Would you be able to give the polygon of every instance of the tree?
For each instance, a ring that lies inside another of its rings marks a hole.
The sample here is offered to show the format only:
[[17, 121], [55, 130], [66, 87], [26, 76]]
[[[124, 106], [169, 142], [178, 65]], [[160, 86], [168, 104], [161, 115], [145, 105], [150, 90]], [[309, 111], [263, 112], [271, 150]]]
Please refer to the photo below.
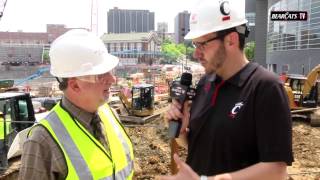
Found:
[[186, 54], [186, 46], [184, 44], [180, 43], [181, 44], [177, 44], [176, 47], [178, 51], [182, 54]]
[[48, 50], [44, 50], [43, 53], [43, 63], [49, 63], [50, 58], [49, 55], [49, 51]]
[[245, 44], [245, 46], [244, 51], [246, 56], [250, 61], [253, 60], [255, 51], [255, 42], [252, 41]]
[[194, 46], [193, 45], [191, 40], [185, 40], [184, 43], [184, 45], [188, 48], [186, 49], [187, 53], [186, 51], [187, 58], [191, 60], [192, 61], [196, 61], [197, 63], [197, 60], [193, 58], [193, 54], [195, 50]]
[[176, 44], [170, 40], [169, 39], [165, 39], [161, 47], [162, 52], [165, 54], [164, 60], [162, 60], [162, 63], [167, 63], [171, 64], [177, 62], [177, 60], [183, 56], [184, 54], [189, 59], [195, 61], [197, 60], [193, 59], [194, 48], [191, 41], [185, 41], [184, 43]]
[[161, 50], [164, 55], [164, 58], [161, 63], [172, 64], [178, 61], [176, 60], [179, 58], [184, 54], [182, 52], [181, 54], [181, 49], [180, 45], [179, 47], [175, 44], [169, 40], [167, 39], [165, 39], [164, 42], [161, 47]]
[[167, 38], [165, 38], [163, 42], [163, 44], [173, 44], [174, 43], [171, 39]]
[[192, 61], [197, 61], [197, 60], [193, 58], [193, 54], [195, 50], [195, 48], [191, 46], [192, 47], [187, 47], [187, 55], [188, 59], [190, 59]]

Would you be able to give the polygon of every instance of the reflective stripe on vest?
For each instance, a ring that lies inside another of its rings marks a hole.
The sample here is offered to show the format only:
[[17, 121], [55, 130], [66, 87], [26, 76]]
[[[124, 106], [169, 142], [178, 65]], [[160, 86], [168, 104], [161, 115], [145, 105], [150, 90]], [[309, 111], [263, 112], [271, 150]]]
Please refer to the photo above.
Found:
[[58, 117], [58, 116], [55, 111], [52, 111], [46, 118], [51, 127], [65, 151], [69, 158], [73, 166], [75, 171], [80, 179], [93, 179], [93, 177], [90, 170], [78, 149], [76, 145], [70, 136], [68, 132]]
[[[111, 126], [115, 128], [113, 128], [121, 143], [124, 149], [126, 154], [126, 158], [127, 166], [124, 167], [116, 172], [115, 177], [115, 179], [125, 179], [129, 177], [129, 176], [133, 174], [133, 154], [129, 153], [132, 152], [132, 144], [130, 150], [130, 146], [125, 139], [124, 134], [121, 130], [119, 122], [115, 119], [115, 117], [112, 112], [112, 111], [108, 105], [106, 104], [100, 108], [98, 112], [100, 117], [105, 117], [106, 119], [102, 118], [101, 119], [104, 123], [105, 124], [111, 123]], [[105, 122], [106, 120], [107, 118], [108, 122]], [[103, 112], [104, 115], [102, 115]], [[132, 155], [132, 159], [131, 157]]]
[[[103, 122], [106, 128], [107, 136], [114, 131], [118, 132], [121, 134], [112, 135], [113, 139], [108, 139], [108, 141], [115, 142], [121, 141], [122, 146], [109, 146], [111, 152], [117, 152], [117, 156], [121, 157], [123, 156], [127, 160], [127, 152], [131, 161], [120, 161], [113, 159], [114, 163], [110, 158], [110, 155], [98, 141], [78, 123], [70, 117], [70, 116], [58, 103], [46, 118], [47, 120], [40, 121], [40, 124], [47, 128], [62, 150], [67, 161], [68, 171], [67, 179], [104, 179], [108, 180], [117, 179], [131, 179], [133, 172], [133, 152], [131, 142], [123, 143], [127, 141], [124, 139], [124, 134], [118, 130], [122, 127], [114, 123], [115, 117], [106, 116], [103, 114], [99, 113], [100, 119], [104, 119]], [[118, 172], [116, 167], [121, 167], [126, 167]], [[130, 143], [131, 149], [128, 149], [128, 143]], [[113, 131], [108, 124], [112, 124]], [[130, 154], [132, 154], [132, 158], [130, 158]], [[59, 120], [63, 118], [63, 121]], [[113, 174], [115, 170], [115, 174]]]

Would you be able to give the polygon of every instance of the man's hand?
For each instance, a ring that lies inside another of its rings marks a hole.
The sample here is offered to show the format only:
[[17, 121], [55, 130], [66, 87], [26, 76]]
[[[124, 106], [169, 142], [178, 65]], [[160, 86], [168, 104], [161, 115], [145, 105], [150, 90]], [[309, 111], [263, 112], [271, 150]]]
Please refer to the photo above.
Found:
[[200, 179], [199, 175], [196, 174], [186, 163], [181, 160], [180, 159], [177, 154], [174, 154], [174, 159], [178, 167], [179, 171], [176, 175], [172, 176], [161, 176], [156, 178], [156, 179], [161, 180], [198, 180]]
[[[184, 105], [183, 109], [180, 108], [182, 107], [181, 104], [176, 100], [172, 100], [172, 102], [168, 110], [165, 115], [166, 122], [167, 121], [176, 120], [181, 119], [182, 123], [180, 134], [182, 134], [188, 132], [188, 130], [187, 128], [189, 124], [190, 115], [191, 101], [186, 101], [184, 104]], [[182, 112], [180, 111], [182, 110]]]

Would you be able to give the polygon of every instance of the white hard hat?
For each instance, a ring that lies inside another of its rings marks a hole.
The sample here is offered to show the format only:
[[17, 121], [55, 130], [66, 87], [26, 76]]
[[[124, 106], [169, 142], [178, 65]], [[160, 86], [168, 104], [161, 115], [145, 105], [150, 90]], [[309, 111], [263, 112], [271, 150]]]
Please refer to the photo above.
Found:
[[118, 65], [119, 59], [116, 57], [108, 53], [106, 48], [104, 44], [101, 39], [100, 39], [92, 33], [82, 29], [74, 29], [70, 30], [59, 37], [52, 43], [49, 54], [51, 63], [51, 67], [50, 71], [53, 76], [64, 78], [91, 75], [95, 75], [102, 74], [108, 72]]
[[200, 0], [193, 10], [191, 10], [190, 21], [190, 31], [185, 37], [185, 39], [194, 39], [210, 33], [219, 31], [227, 29], [241, 25], [247, 23], [247, 21], [245, 18], [245, 0]]

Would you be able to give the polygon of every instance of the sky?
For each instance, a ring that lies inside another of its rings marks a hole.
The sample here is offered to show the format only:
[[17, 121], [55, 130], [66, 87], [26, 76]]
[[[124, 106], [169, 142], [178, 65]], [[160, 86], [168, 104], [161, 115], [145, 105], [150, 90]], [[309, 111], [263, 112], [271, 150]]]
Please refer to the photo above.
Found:
[[[91, 22], [91, 6], [92, 0], [8, 0], [3, 16], [0, 21], [0, 31], [10, 31], [14, 32], [20, 30], [24, 32], [46, 32], [46, 24], [64, 24], [69, 28], [74, 28], [79, 27], [90, 28]], [[98, 23], [99, 35], [107, 31], [107, 10], [117, 7], [120, 9], [141, 9], [150, 10], [151, 12], [155, 12], [155, 31], [157, 27], [157, 22], [167, 22], [169, 27], [169, 32], [173, 32], [174, 27], [174, 19], [177, 14], [185, 10], [190, 10], [192, 6], [197, 0], [94, 0], [98, 5], [98, 13], [95, 12], [93, 18], [98, 14]], [[2, 10], [2, 3], [5, 0], [0, 0], [0, 10]]]

